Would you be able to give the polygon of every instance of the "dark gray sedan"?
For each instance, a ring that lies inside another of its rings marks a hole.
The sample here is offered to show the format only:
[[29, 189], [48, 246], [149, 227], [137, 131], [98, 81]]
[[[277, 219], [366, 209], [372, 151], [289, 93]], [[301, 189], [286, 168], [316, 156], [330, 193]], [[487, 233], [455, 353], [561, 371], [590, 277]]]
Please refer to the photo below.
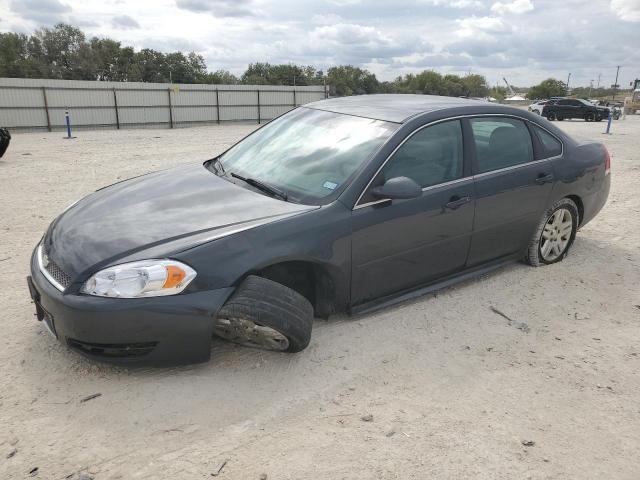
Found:
[[429, 292], [517, 260], [536, 266], [562, 261], [580, 229], [604, 206], [610, 189], [610, 157], [602, 143], [576, 141], [539, 116], [515, 108], [464, 99], [414, 95], [371, 95], [325, 100], [300, 107], [263, 126], [218, 157], [208, 161], [141, 176], [103, 188], [72, 205], [53, 222], [32, 255], [29, 285], [39, 319], [62, 343], [91, 358], [129, 363], [175, 364], [208, 361], [212, 334], [241, 344], [289, 352], [298, 352], [309, 344], [313, 320], [340, 311], [363, 312]]

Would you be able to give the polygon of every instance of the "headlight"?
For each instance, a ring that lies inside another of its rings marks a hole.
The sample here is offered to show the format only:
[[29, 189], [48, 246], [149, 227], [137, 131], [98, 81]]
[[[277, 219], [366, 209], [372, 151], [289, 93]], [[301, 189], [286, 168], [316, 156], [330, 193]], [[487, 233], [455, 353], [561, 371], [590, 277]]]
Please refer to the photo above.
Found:
[[173, 295], [182, 292], [196, 276], [196, 272], [188, 266], [175, 260], [163, 260], [159, 259], [134, 262], [113, 266], [100, 271], [89, 278], [82, 288], [82, 293], [98, 296], [107, 297], [134, 298]]

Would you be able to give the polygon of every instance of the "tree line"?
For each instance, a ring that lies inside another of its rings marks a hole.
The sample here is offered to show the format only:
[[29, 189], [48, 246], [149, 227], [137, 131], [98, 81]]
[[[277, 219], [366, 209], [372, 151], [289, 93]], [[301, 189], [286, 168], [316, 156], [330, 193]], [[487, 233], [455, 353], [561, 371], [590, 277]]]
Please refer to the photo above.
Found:
[[287, 64], [251, 63], [242, 75], [237, 76], [225, 70], [208, 71], [203, 57], [195, 52], [184, 54], [180, 52], [165, 53], [146, 48], [138, 51], [109, 38], [87, 38], [83, 31], [71, 25], [61, 23], [52, 28], [42, 28], [29, 35], [14, 33], [0, 33], [0, 77], [41, 78], [79, 80], [154, 82], [163, 83], [248, 84], [289, 85], [329, 85], [334, 95], [346, 95], [380, 93], [415, 93], [458, 96], [485, 97], [491, 93], [483, 76], [479, 75], [460, 76], [451, 74], [443, 75], [430, 70], [398, 77], [392, 81], [379, 81], [374, 74], [365, 69], [349, 65], [334, 66], [324, 71], [311, 66]]

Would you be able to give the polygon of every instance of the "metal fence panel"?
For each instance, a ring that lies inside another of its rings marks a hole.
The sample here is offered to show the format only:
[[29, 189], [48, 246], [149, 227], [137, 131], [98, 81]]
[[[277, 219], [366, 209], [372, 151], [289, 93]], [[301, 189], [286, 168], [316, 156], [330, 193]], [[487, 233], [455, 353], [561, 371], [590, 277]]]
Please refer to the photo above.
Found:
[[0, 125], [12, 129], [47, 129], [47, 121], [44, 109], [31, 109], [9, 108], [0, 108]]
[[69, 111], [73, 127], [83, 128], [143, 128], [151, 126], [172, 127], [226, 121], [246, 121], [265, 122], [282, 114], [295, 106], [325, 98], [325, 89], [321, 86], [306, 86], [294, 87], [266, 85], [177, 85], [134, 82], [102, 82], [32, 79], [0, 78], [0, 125], [14, 129], [38, 129], [61, 130], [65, 128], [65, 111]]

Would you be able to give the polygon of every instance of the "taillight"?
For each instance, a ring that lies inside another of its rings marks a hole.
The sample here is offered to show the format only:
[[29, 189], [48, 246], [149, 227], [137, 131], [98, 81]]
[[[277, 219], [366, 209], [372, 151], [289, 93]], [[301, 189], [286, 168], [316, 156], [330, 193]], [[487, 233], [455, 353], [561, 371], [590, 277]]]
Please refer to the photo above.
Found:
[[609, 174], [610, 173], [611, 163], [611, 158], [609, 153], [606, 147], [604, 147], [605, 161], [605, 175]]

